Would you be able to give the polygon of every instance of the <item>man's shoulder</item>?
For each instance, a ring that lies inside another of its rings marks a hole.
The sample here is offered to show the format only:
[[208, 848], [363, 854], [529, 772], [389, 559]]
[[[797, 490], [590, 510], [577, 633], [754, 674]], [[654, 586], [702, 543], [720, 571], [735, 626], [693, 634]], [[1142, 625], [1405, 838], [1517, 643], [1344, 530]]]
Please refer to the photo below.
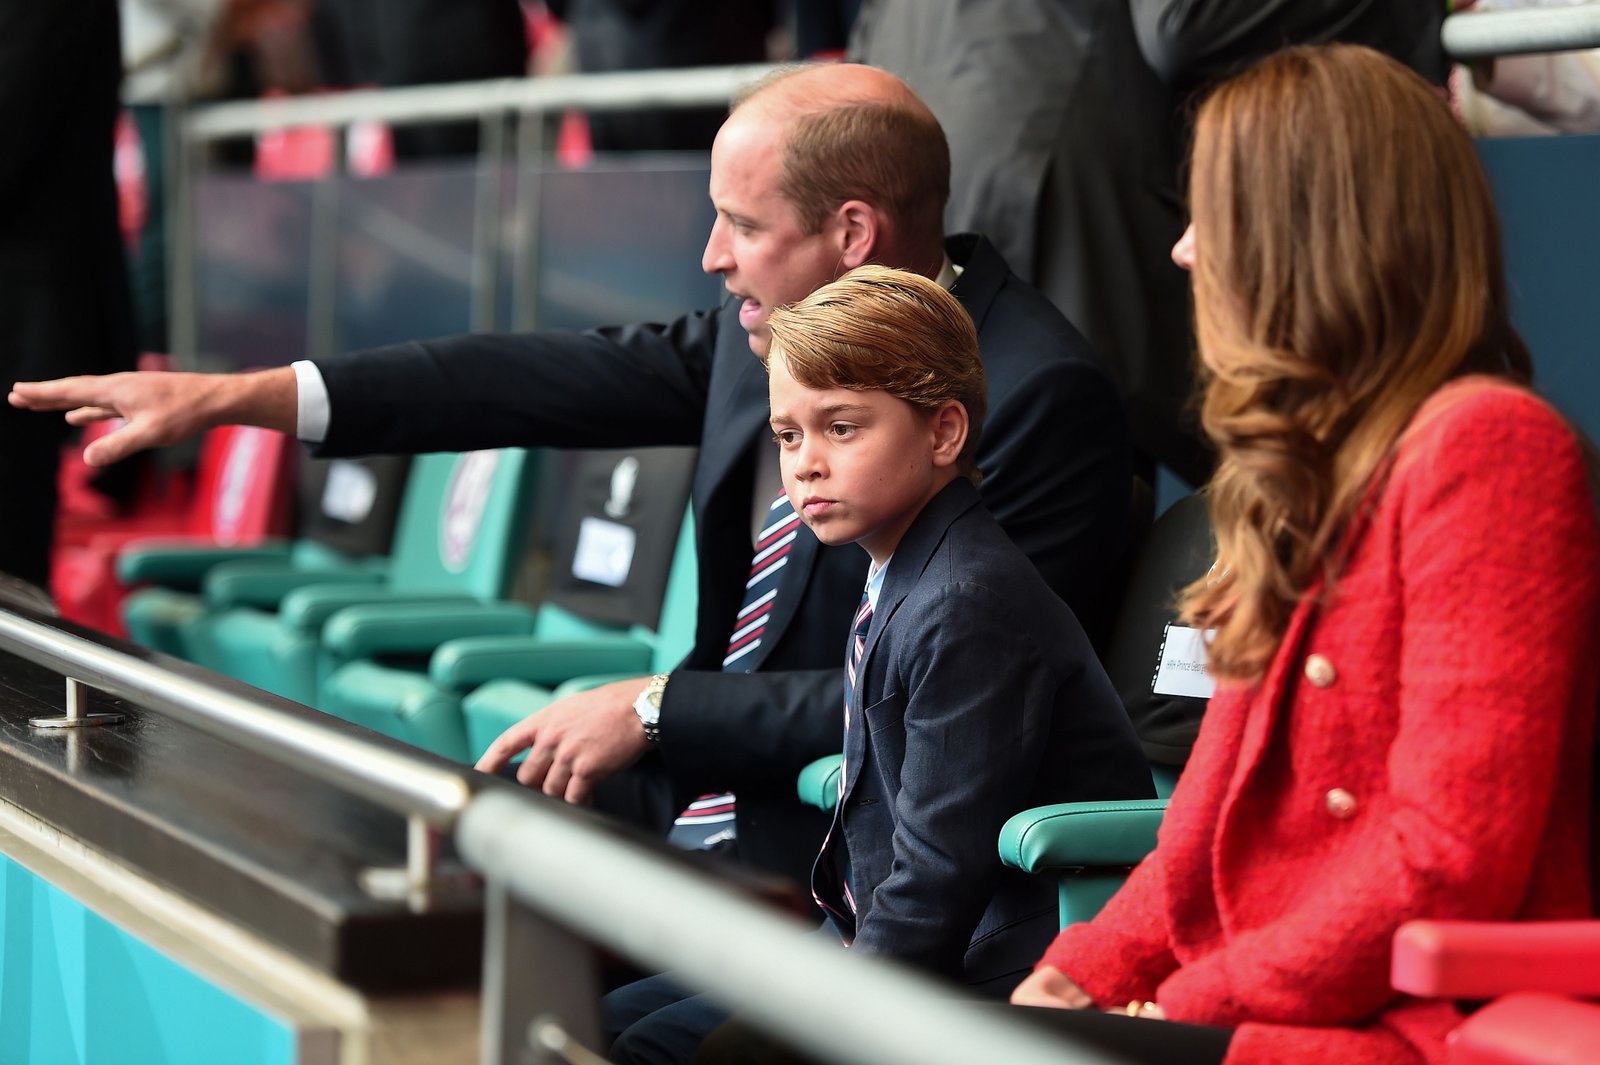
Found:
[[1099, 368], [1092, 345], [1064, 314], [1039, 291], [1014, 272], [991, 242], [980, 234], [966, 233], [946, 237], [946, 252], [963, 271], [953, 290], [974, 319], [986, 367], [1015, 363], [1026, 366], [1067, 358]]

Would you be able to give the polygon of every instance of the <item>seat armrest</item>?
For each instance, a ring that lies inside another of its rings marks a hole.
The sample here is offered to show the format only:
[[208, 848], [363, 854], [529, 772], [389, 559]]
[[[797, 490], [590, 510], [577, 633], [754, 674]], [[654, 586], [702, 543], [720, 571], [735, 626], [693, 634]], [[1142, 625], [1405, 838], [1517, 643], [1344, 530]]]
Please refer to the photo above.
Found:
[[559, 699], [577, 693], [591, 690], [611, 683], [628, 680], [637, 680], [659, 671], [647, 662], [642, 668], [619, 672], [583, 675], [564, 680], [554, 690], [552, 699]]
[[457, 603], [421, 602], [382, 602], [351, 606], [338, 610], [322, 625], [321, 646], [333, 656], [347, 660], [386, 654], [431, 652], [443, 642], [468, 637], [526, 637], [534, 627], [535, 611], [531, 606], [516, 602], [483, 602], [469, 601]]
[[1398, 990], [1424, 997], [1462, 999], [1486, 999], [1514, 991], [1535, 991], [1589, 997], [1600, 996], [1600, 920], [1492, 922], [1418, 920], [1406, 923], [1395, 934], [1392, 955], [1391, 984]]
[[288, 541], [272, 541], [248, 547], [223, 547], [204, 541], [180, 539], [152, 539], [131, 541], [118, 553], [116, 567], [118, 579], [125, 584], [155, 583], [183, 589], [198, 589], [201, 581], [210, 569], [220, 564], [245, 561], [286, 561], [291, 556]]
[[797, 789], [801, 802], [825, 811], [832, 811], [837, 804], [838, 796], [838, 780], [843, 764], [843, 754], [820, 757], [803, 768], [798, 776]]
[[220, 564], [205, 575], [202, 585], [205, 601], [213, 610], [243, 607], [278, 609], [288, 594], [298, 589], [316, 585], [345, 584], [377, 589], [383, 585], [384, 577], [381, 571], [365, 569], [318, 571], [297, 569], [286, 563], [258, 562], [241, 562]]
[[1593, 1065], [1596, 1047], [1600, 1047], [1600, 1005], [1535, 992], [1508, 995], [1476, 1011], [1450, 1034], [1449, 1060], [1454, 1065]]
[[621, 634], [569, 639], [547, 639], [531, 637], [487, 637], [453, 640], [440, 646], [430, 661], [430, 675], [436, 683], [461, 691], [495, 679], [515, 679], [549, 689], [572, 678], [604, 673], [617, 675], [617, 680], [649, 673], [653, 650], [646, 642]]
[[1005, 864], [1031, 873], [1054, 868], [1125, 867], [1136, 865], [1155, 847], [1157, 834], [1167, 803], [1164, 799], [1064, 803], [1034, 808], [1012, 816], [1002, 828], [999, 841], [1000, 858]]
[[395, 593], [386, 584], [332, 583], [324, 582], [296, 588], [285, 596], [280, 607], [280, 621], [287, 630], [303, 633], [319, 634], [327, 620], [343, 609], [379, 603], [480, 606], [480, 601], [466, 595], [446, 593]]

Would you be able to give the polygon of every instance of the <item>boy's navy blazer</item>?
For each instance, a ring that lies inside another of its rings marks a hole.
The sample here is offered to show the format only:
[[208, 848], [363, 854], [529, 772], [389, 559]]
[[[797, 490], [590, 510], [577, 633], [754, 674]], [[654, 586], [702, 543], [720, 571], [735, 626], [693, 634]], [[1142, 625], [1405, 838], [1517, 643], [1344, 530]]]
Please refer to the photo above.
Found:
[[[842, 929], [858, 949], [885, 954], [944, 975], [1005, 991], [1031, 969], [1058, 929], [1054, 884], [1001, 866], [997, 839], [1004, 820], [1023, 809], [1046, 803], [1152, 797], [1150, 772], [1126, 712], [1075, 618], [994, 520], [969, 482], [961, 478], [943, 489], [914, 521], [892, 556], [867, 634], [845, 742], [845, 777], [831, 835], [846, 842], [857, 906], [855, 927]], [[838, 882], [827, 873], [843, 863], [818, 862], [812, 886], [833, 911], [848, 913]]]

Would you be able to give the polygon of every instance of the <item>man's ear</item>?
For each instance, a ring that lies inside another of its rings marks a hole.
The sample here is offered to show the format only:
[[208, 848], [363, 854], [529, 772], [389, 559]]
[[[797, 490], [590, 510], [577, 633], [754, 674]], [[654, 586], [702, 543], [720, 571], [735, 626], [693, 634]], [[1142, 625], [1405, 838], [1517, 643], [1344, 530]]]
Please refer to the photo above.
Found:
[[933, 463], [935, 467], [953, 466], [958, 462], [966, 442], [970, 426], [968, 413], [962, 403], [952, 398], [931, 413], [929, 421], [933, 444]]
[[839, 252], [839, 264], [841, 273], [874, 260], [884, 229], [884, 223], [878, 208], [859, 200], [849, 200], [839, 206], [834, 213], [832, 220]]

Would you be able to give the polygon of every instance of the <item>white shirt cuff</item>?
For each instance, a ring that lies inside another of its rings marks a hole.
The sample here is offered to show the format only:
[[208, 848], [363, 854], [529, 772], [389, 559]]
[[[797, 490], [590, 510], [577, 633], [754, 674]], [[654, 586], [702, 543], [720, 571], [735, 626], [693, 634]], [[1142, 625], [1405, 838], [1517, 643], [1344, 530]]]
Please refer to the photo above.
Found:
[[330, 402], [325, 382], [315, 364], [305, 359], [291, 363], [297, 379], [297, 438], [308, 443], [320, 443], [326, 438], [330, 415]]

